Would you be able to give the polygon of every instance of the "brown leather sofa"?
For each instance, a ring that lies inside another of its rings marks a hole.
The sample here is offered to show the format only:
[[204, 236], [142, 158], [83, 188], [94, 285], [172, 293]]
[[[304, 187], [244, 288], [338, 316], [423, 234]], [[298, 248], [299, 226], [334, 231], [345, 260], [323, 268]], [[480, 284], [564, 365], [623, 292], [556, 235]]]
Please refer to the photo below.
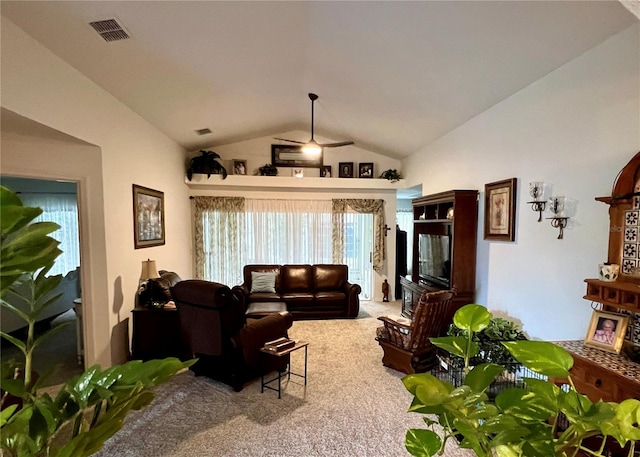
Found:
[[[281, 302], [285, 303], [287, 309], [293, 316], [294, 320], [333, 318], [356, 318], [359, 311], [359, 295], [362, 288], [357, 284], [348, 283], [348, 266], [336, 264], [319, 264], [315, 265], [301, 264], [298, 265], [246, 265], [243, 270], [244, 283], [236, 286], [232, 290], [242, 299], [245, 310], [252, 303], [267, 302], [265, 303]], [[274, 275], [272, 287], [263, 287], [256, 290], [255, 281], [260, 273], [270, 273]]]
[[226, 285], [202, 280], [186, 280], [177, 283], [170, 289], [178, 310], [182, 339], [189, 347], [189, 358], [197, 357], [199, 361], [190, 368], [197, 375], [204, 375], [231, 385], [235, 391], [241, 390], [244, 384], [250, 380], [273, 371], [284, 371], [289, 361], [289, 356], [275, 357], [259, 351], [266, 342], [287, 336], [293, 321], [292, 317], [288, 312], [274, 313], [261, 319], [246, 319], [244, 310], [236, 295]]

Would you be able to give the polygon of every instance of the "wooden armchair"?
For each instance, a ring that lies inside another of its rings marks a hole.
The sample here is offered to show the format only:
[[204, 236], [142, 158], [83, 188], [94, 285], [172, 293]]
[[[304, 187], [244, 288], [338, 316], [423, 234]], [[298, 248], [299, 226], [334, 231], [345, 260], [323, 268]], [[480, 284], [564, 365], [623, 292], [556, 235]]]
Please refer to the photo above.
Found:
[[384, 354], [382, 360], [383, 365], [408, 374], [424, 372], [436, 365], [435, 347], [430, 343], [429, 338], [439, 336], [443, 328], [447, 327], [446, 319], [450, 319], [451, 314], [450, 309], [451, 301], [455, 294], [452, 290], [423, 293], [414, 311], [413, 319], [395, 318], [384, 316], [377, 318], [383, 322], [384, 326], [378, 328], [376, 338], [383, 350]]

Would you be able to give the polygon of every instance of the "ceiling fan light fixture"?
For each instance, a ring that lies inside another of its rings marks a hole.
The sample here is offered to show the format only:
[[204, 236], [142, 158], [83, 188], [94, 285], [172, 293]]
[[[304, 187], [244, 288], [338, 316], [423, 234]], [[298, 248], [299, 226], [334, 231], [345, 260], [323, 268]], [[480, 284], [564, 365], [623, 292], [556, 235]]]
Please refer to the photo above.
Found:
[[322, 148], [315, 140], [311, 139], [310, 141], [302, 146], [302, 152], [307, 155], [310, 156], [318, 156], [322, 153]]

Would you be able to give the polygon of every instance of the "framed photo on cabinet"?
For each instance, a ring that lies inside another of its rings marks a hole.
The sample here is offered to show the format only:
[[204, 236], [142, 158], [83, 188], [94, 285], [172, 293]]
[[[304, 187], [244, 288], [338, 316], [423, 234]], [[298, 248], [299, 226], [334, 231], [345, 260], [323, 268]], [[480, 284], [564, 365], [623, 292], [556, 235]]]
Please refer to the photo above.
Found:
[[491, 183], [485, 185], [484, 236], [485, 240], [507, 241], [511, 242], [515, 240], [515, 221], [517, 178], [513, 178]]
[[163, 245], [165, 244], [164, 193], [159, 191], [133, 184], [133, 205], [134, 227], [134, 249]]
[[607, 351], [619, 354], [623, 344], [629, 317], [623, 314], [613, 313], [598, 310], [594, 310], [584, 342], [585, 346], [593, 347]]

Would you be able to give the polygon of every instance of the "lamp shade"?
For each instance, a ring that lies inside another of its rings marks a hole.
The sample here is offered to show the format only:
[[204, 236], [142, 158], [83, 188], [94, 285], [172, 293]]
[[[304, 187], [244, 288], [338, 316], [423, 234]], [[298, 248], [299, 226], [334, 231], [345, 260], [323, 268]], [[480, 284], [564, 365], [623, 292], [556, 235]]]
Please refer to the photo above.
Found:
[[142, 269], [140, 278], [140, 282], [142, 282], [152, 278], [156, 278], [160, 277], [157, 270], [155, 260], [148, 260], [146, 261], [142, 261]]

